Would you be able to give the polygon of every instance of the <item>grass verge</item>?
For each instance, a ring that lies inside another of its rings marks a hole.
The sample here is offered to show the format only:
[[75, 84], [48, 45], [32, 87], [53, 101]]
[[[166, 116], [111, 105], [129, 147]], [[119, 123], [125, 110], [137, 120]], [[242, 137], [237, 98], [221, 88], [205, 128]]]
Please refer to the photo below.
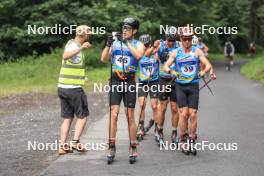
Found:
[[264, 84], [264, 54], [260, 54], [262, 55], [259, 55], [255, 58], [253, 59], [243, 66], [241, 70], [242, 74], [249, 78], [259, 81]]
[[[16, 62], [9, 62], [0, 64], [0, 86], [1, 84], [0, 93], [0, 97], [7, 96], [11, 94], [17, 94], [31, 92], [45, 92], [56, 93], [58, 77], [61, 64], [61, 56], [62, 50], [56, 50], [51, 54], [46, 54], [37, 58], [29, 57], [20, 59]], [[88, 79], [88, 83], [83, 87], [88, 90], [93, 89], [93, 83], [98, 82], [107, 83], [108, 78], [109, 74], [109, 69], [106, 64], [106, 67], [94, 68], [88, 68], [86, 72]]]

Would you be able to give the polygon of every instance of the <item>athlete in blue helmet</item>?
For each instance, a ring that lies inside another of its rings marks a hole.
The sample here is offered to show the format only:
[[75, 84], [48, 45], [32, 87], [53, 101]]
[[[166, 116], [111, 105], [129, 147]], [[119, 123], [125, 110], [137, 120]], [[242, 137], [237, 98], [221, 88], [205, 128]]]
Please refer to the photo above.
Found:
[[[159, 80], [159, 84], [161, 87], [170, 86], [170, 88], [168, 91], [167, 89], [160, 92], [159, 97], [160, 103], [159, 101], [157, 119], [158, 125], [158, 129], [156, 134], [155, 135], [156, 140], [160, 144], [164, 143], [163, 134], [163, 127], [165, 118], [165, 114], [167, 107], [168, 103], [170, 103], [171, 107], [172, 119], [171, 117], [172, 127], [172, 133], [171, 137], [172, 143], [177, 143], [177, 133], [178, 121], [179, 121], [177, 105], [176, 100], [176, 95], [175, 91], [176, 87], [174, 79], [171, 75], [163, 71], [163, 67], [164, 65], [167, 61], [169, 57], [170, 53], [172, 53], [178, 46], [179, 48], [179, 43], [176, 39], [176, 30], [175, 32], [171, 26], [166, 32], [166, 39], [165, 41], [161, 40], [155, 42], [159, 42], [157, 55], [158, 56], [160, 65]], [[175, 66], [171, 65], [172, 69]]]
[[[158, 97], [158, 90], [159, 68], [159, 64], [158, 59], [155, 55], [157, 52], [157, 46], [153, 46], [152, 43], [150, 35], [146, 34], [140, 36], [139, 40], [145, 45], [146, 49], [146, 51], [144, 55], [140, 60], [138, 64], [139, 64], [139, 68], [140, 72], [139, 77], [139, 81], [138, 98], [140, 107], [139, 116], [139, 121], [138, 132], [137, 137], [139, 141], [143, 139], [143, 137], [145, 134], [151, 127], [154, 123], [156, 118], [155, 117], [157, 113]], [[149, 93], [151, 101], [151, 105], [153, 112], [153, 114], [149, 122], [149, 124], [144, 130], [145, 109], [147, 100], [146, 99]]]

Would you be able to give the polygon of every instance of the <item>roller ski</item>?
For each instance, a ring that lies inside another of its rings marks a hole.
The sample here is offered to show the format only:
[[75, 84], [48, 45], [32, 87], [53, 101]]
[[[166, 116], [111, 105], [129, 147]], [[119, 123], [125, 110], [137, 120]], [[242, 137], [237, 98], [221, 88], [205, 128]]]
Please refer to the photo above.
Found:
[[108, 164], [112, 164], [114, 161], [116, 150], [115, 143], [110, 143], [109, 146], [107, 158], [107, 162]]
[[194, 138], [191, 138], [190, 136], [190, 149], [189, 150], [190, 154], [194, 155], [195, 157], [197, 155], [197, 151], [195, 147], [195, 142], [197, 138], [196, 134]]
[[132, 164], [134, 164], [136, 161], [137, 155], [138, 157], [137, 148], [137, 144], [135, 143], [133, 144], [132, 145], [131, 143], [130, 148], [129, 163]]
[[178, 143], [179, 143], [177, 139], [177, 130], [173, 130], [172, 133], [171, 138], [171, 142], [177, 145], [175, 146], [178, 147]]
[[190, 154], [189, 145], [190, 144], [189, 141], [189, 136], [186, 132], [182, 137], [181, 135], [180, 144], [180, 151], [186, 155], [189, 155]]
[[144, 132], [145, 134], [150, 130], [154, 123], [154, 120], [152, 118], [149, 122], [148, 127], [147, 125], [144, 129]]
[[137, 141], [140, 142], [144, 139], [145, 132], [144, 131], [144, 121], [141, 121], [138, 128], [139, 128], [138, 132], [137, 133]]

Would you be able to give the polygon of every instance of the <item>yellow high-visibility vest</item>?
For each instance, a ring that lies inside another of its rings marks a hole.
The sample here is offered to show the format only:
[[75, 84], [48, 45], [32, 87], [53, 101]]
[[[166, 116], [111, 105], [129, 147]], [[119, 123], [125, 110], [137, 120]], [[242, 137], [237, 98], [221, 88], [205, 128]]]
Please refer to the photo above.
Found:
[[[82, 51], [80, 51], [80, 57], [76, 56], [73, 56], [73, 58], [65, 60], [62, 60], [62, 65], [60, 70], [59, 81], [57, 81], [61, 84], [70, 85], [84, 85], [85, 81], [85, 77], [84, 60], [83, 62], [84, 56]], [[67, 42], [66, 47], [73, 42], [77, 43], [76, 42], [72, 39]], [[76, 44], [80, 47], [81, 47], [79, 43]]]

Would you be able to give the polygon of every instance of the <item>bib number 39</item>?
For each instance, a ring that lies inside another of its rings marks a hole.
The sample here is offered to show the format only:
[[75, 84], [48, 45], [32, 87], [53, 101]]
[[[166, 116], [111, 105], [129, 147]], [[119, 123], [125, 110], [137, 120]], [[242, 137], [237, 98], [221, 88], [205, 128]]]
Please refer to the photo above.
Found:
[[195, 73], [196, 69], [195, 65], [183, 65], [181, 68], [182, 73], [186, 75], [191, 75]]

